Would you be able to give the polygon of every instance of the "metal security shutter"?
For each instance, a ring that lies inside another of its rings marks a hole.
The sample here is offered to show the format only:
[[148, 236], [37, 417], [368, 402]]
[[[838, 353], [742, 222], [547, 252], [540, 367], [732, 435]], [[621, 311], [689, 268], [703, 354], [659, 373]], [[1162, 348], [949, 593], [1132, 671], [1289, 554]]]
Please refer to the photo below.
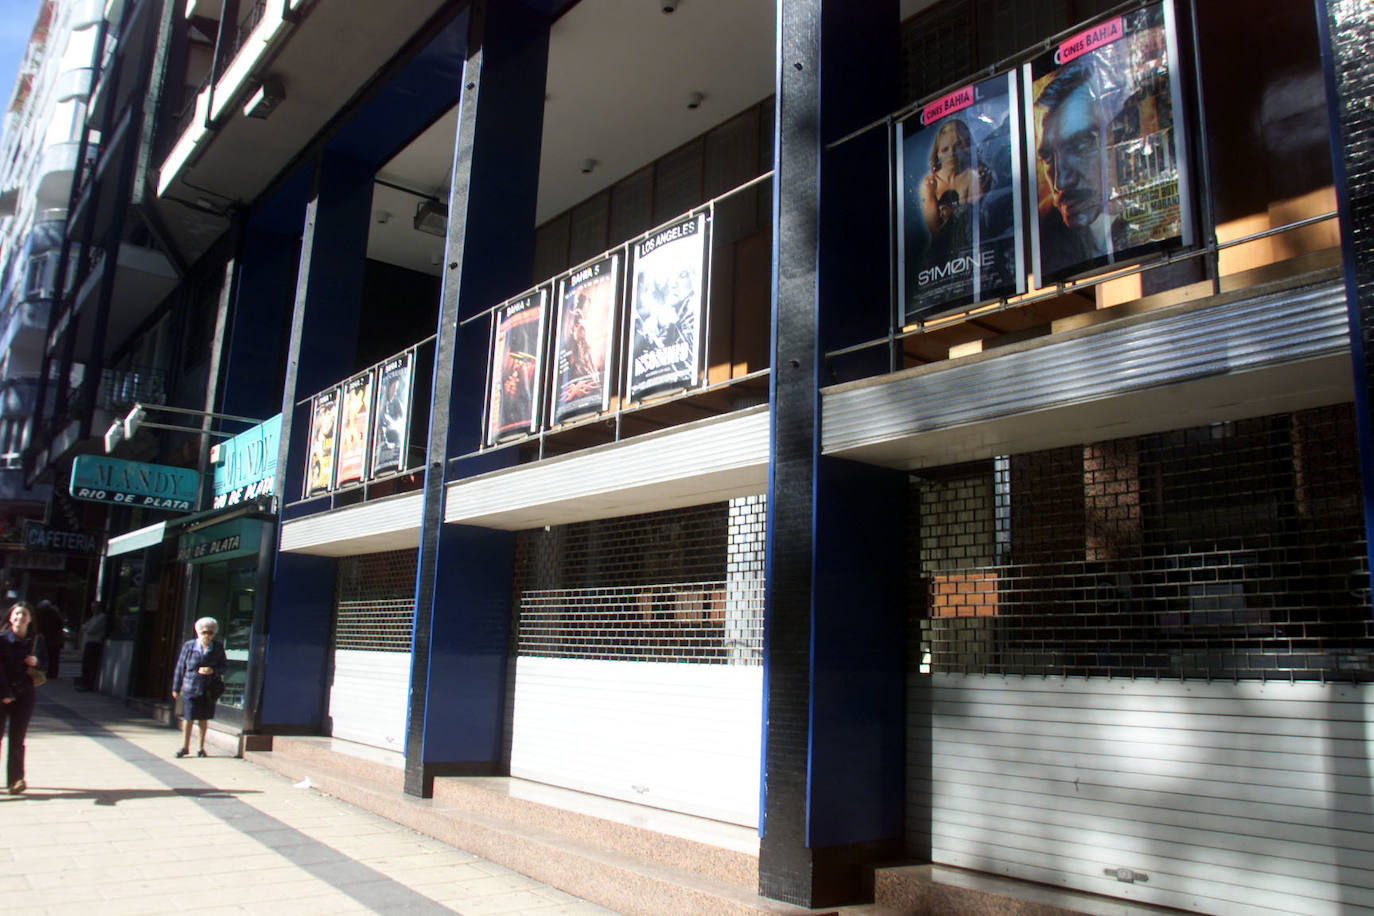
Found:
[[404, 750], [410, 686], [416, 555], [414, 549], [342, 558], [339, 563], [335, 617], [334, 672], [329, 704], [333, 736], [399, 752]]
[[1369, 734], [1374, 697], [1368, 685], [1035, 678], [939, 674], [912, 690], [913, 708], [932, 709], [930, 746], [916, 751], [928, 762], [929, 779], [910, 784], [929, 793], [932, 861], [1189, 910], [1231, 914], [1341, 914], [1374, 912], [1374, 817]]
[[762, 691], [763, 497], [749, 497], [715, 505], [522, 533], [518, 551], [516, 662], [511, 727], [511, 774], [519, 777], [748, 826], [758, 824]]
[[1374, 913], [1374, 792], [1371, 788], [1374, 645], [1352, 406], [1339, 405], [1008, 455], [991, 460], [924, 470], [912, 480], [906, 839], [909, 852], [941, 863], [1194, 911], [1248, 915]]

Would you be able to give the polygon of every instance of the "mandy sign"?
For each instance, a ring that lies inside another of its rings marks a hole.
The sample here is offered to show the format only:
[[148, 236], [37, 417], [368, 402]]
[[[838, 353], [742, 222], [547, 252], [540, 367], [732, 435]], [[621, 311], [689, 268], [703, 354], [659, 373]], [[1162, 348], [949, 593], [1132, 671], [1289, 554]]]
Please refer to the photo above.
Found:
[[273, 493], [279, 453], [281, 418], [280, 413], [269, 420], [217, 445], [212, 449], [211, 460], [214, 465], [212, 508], [218, 509], [236, 505], [244, 501]]
[[197, 497], [201, 477], [196, 471], [185, 468], [129, 461], [101, 456], [81, 455], [73, 461], [70, 491], [73, 498], [142, 507], [190, 512]]

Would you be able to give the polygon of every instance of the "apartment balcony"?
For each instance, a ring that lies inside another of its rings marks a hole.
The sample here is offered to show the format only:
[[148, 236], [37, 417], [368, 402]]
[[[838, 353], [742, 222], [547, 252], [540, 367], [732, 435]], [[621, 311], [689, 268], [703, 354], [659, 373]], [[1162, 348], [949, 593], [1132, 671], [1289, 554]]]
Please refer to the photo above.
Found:
[[81, 67], [66, 71], [58, 76], [55, 89], [56, 99], [59, 102], [83, 99], [88, 96], [91, 90], [94, 72], [90, 67]]
[[[165, 253], [144, 243], [126, 241], [119, 244], [105, 336], [98, 342], [94, 337], [94, 319], [79, 321], [74, 353], [76, 362], [84, 362], [94, 359], [98, 351], [107, 358], [153, 312], [178, 283], [177, 274]], [[71, 316], [85, 312], [94, 315], [108, 255], [103, 251], [93, 252], [89, 268], [69, 308], [59, 315], [48, 343], [50, 349], [55, 346], [71, 323]]]
[[52, 304], [52, 299], [44, 297], [16, 299], [0, 312], [0, 352], [19, 350], [41, 353], [46, 336]]
[[34, 191], [39, 209], [62, 208], [67, 206], [73, 182], [79, 163], [80, 144], [76, 142], [65, 142], [48, 146], [43, 151], [37, 173]]
[[[104, 369], [98, 379], [89, 379], [67, 390], [64, 410], [55, 411], [37, 426], [32, 440], [24, 444], [23, 452], [28, 482], [32, 484], [50, 475], [53, 468], [79, 454], [104, 454], [104, 431], [116, 420], [126, 415], [134, 403], [161, 404], [166, 402], [166, 379], [163, 370], [147, 367]], [[157, 449], [151, 438], [140, 437], [121, 453], [130, 460], [147, 460]], [[56, 383], [49, 385], [49, 403], [56, 401]]]

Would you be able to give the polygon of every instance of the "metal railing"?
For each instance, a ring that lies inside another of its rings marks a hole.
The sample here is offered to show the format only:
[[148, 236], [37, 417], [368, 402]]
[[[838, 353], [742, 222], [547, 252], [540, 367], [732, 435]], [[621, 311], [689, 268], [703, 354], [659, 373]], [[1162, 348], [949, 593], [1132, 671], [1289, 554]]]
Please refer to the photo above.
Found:
[[[731, 364], [729, 377], [711, 381], [713, 350], [713, 329], [729, 325], [736, 312], [726, 315], [712, 294], [715, 245], [712, 231], [720, 207], [742, 195], [769, 187], [773, 176], [771, 169], [653, 228], [585, 260], [517, 296], [461, 321], [459, 333], [465, 328], [478, 329], [493, 340], [497, 314], [507, 305], [539, 290], [547, 291], [548, 320], [542, 343], [544, 356], [536, 388], [545, 399], [553, 387], [559, 354], [553, 352], [557, 342], [558, 284], [599, 262], [614, 256], [622, 275], [615, 312], [612, 353], [605, 368], [606, 384], [610, 387], [608, 408], [559, 422], [549, 404], [542, 403], [533, 432], [489, 442], [488, 431], [492, 398], [494, 347], [488, 350], [487, 384], [481, 430], [473, 430], [477, 443], [474, 449], [450, 460], [455, 463], [500, 449], [531, 446], [527, 460], [540, 460], [549, 456], [554, 438], [577, 431], [609, 426], [608, 441], [619, 441], [631, 434], [626, 428], [627, 419], [642, 417], [657, 408], [706, 395], [719, 395], [734, 387], [733, 397], [719, 397], [724, 405], [703, 409], [701, 417], [757, 406], [768, 398], [765, 382], [771, 370], [767, 364], [736, 375], [733, 354], [725, 361]], [[641, 396], [634, 393], [630, 369], [635, 333], [633, 277], [635, 264], [632, 254], [637, 245], [694, 216], [705, 216], [707, 240], [701, 275], [696, 281], [701, 304], [699, 321], [691, 332], [700, 338], [691, 342], [698, 349], [696, 382]], [[733, 310], [742, 307], [732, 296], [728, 306]], [[672, 425], [683, 420], [675, 418], [662, 425]]]

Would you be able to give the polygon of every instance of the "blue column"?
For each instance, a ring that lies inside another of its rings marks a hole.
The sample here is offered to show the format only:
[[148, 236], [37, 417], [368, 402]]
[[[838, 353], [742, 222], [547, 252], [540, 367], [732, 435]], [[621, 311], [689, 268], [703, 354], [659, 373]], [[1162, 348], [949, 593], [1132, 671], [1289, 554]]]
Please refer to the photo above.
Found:
[[[372, 169], [349, 158], [326, 151], [317, 164], [312, 198], [306, 206], [292, 327], [282, 399], [282, 452], [279, 462], [277, 497], [285, 503], [301, 491], [309, 425], [294, 415], [294, 403], [354, 372], [373, 181]], [[251, 670], [262, 672], [260, 711], [256, 727], [263, 732], [317, 731], [324, 721], [336, 563], [334, 559], [278, 553], [274, 576], [270, 625], [250, 663]]]
[[[514, 537], [506, 532], [443, 525], [443, 486], [450, 476], [448, 459], [472, 451], [479, 442], [489, 329], [482, 321], [460, 328], [459, 317], [477, 314], [530, 285], [550, 17], [519, 2], [493, 2], [472, 7], [463, 97], [460, 104], [436, 359], [422, 533], [418, 562], [411, 701], [406, 744], [406, 792], [429, 796], [435, 775], [500, 773], [504, 766], [503, 737]], [[486, 470], [513, 457], [508, 449], [489, 462], [465, 461], [461, 475]]]
[[774, 184], [774, 307], [765, 640], [765, 721], [760, 893], [812, 908], [859, 901], [871, 892], [872, 865], [899, 851], [902, 819], [904, 474], [821, 457], [819, 388], [833, 381], [825, 352], [886, 330], [888, 319], [888, 141], [882, 129], [829, 150], [826, 146], [896, 108], [899, 19], [895, 0], [849, 3], [839, 0], [779, 0]]

